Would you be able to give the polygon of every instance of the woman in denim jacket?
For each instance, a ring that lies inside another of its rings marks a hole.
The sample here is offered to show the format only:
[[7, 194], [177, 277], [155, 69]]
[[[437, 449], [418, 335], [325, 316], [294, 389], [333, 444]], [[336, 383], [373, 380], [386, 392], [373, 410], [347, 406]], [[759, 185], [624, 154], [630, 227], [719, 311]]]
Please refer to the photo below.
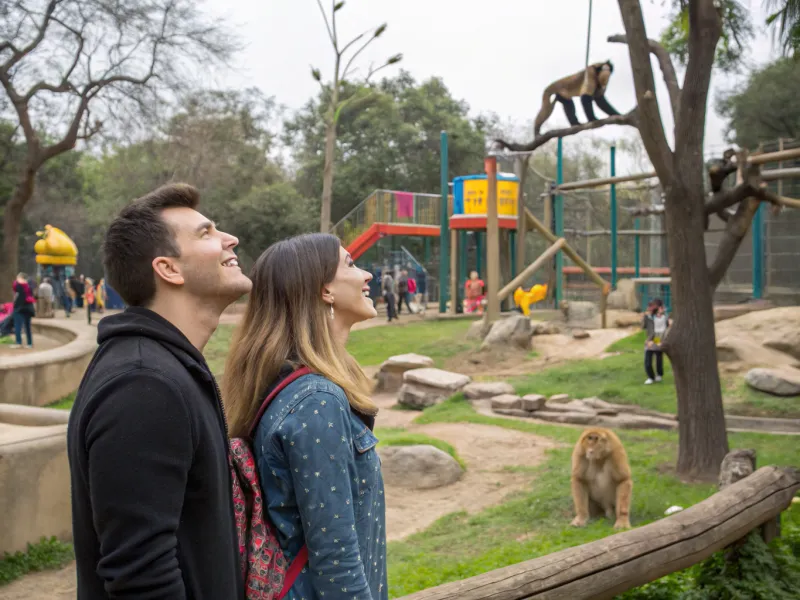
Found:
[[286, 597], [290, 600], [388, 600], [387, 580], [384, 488], [373, 430], [377, 408], [369, 397], [371, 386], [368, 378], [344, 347], [353, 324], [377, 316], [368, 294], [371, 274], [358, 268], [336, 237], [328, 234], [306, 234], [276, 243], [261, 255], [252, 269], [253, 287], [242, 322], [235, 333], [224, 374], [224, 397], [232, 438], [245, 434], [263, 399], [283, 378], [302, 365], [313, 372], [294, 380], [274, 398], [257, 426], [253, 446], [268, 516], [274, 525], [286, 559], [291, 562], [306, 544], [309, 560]]

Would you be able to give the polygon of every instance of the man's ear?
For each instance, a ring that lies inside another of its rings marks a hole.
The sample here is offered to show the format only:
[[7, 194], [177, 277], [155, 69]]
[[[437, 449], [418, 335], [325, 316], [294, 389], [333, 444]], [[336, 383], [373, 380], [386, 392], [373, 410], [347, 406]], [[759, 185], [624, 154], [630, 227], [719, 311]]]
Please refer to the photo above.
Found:
[[157, 276], [161, 278], [162, 281], [174, 285], [183, 285], [185, 282], [180, 267], [173, 258], [161, 256], [163, 257], [156, 257], [152, 263], [153, 268]]

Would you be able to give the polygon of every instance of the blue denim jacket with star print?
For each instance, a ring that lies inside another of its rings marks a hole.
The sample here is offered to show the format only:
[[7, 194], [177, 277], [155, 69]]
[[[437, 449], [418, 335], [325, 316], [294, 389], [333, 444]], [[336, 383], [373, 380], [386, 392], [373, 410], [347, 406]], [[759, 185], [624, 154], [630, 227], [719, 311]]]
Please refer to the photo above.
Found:
[[387, 578], [384, 488], [376, 446], [378, 441], [373, 433], [351, 409], [343, 389], [319, 375], [306, 375], [291, 383], [274, 398], [257, 427], [253, 447], [270, 520], [275, 525], [281, 546], [288, 561], [295, 557], [304, 543], [308, 546], [309, 562], [286, 597], [290, 600], [388, 600]]

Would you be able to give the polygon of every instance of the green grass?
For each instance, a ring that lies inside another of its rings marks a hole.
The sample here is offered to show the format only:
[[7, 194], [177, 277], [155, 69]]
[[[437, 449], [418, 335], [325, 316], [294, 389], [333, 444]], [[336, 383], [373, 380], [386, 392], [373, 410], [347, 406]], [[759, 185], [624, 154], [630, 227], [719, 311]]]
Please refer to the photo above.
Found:
[[47, 408], [51, 408], [65, 410], [70, 411], [75, 400], [76, 392], [72, 392], [72, 393], [57, 401], [47, 406]]
[[445, 452], [454, 458], [465, 471], [467, 467], [466, 464], [458, 454], [453, 446], [442, 440], [430, 437], [424, 434], [408, 432], [401, 428], [377, 428], [375, 434], [379, 441], [378, 447], [399, 446], [426, 445], [431, 445]]
[[63, 567], [74, 559], [73, 548], [71, 544], [60, 542], [54, 537], [49, 539], [42, 538], [38, 544], [29, 544], [26, 552], [18, 552], [13, 554], [5, 553], [4, 557], [0, 558], [0, 587], [12, 581], [29, 573], [50, 569], [57, 569]]
[[443, 366], [445, 360], [457, 354], [479, 348], [479, 342], [465, 340], [465, 334], [474, 321], [467, 319], [453, 319], [436, 321], [416, 322], [389, 327], [377, 327], [351, 332], [347, 346], [348, 350], [362, 366], [379, 365], [391, 356], [408, 353], [415, 353], [427, 356], [433, 359], [437, 367]]
[[225, 362], [229, 349], [233, 332], [235, 327], [232, 325], [221, 325], [217, 329], [206, 346], [204, 351], [204, 355], [211, 371], [215, 376], [219, 377], [223, 374]]
[[[389, 545], [389, 589], [393, 598], [440, 584], [465, 578], [599, 539], [614, 533], [611, 521], [603, 519], [592, 521], [586, 528], [578, 529], [568, 526], [574, 514], [569, 490], [570, 452], [581, 430], [478, 415], [464, 399], [457, 396], [442, 404], [426, 409], [415, 423], [462, 422], [491, 425], [549, 437], [563, 443], [562, 447], [550, 451], [545, 463], [535, 469], [536, 479], [529, 490], [515, 495], [505, 503], [472, 516], [462, 513], [443, 517], [423, 532]], [[661, 431], [619, 431], [619, 435], [626, 447], [634, 475], [632, 522], [636, 527], [663, 517], [664, 510], [673, 505], [689, 507], [716, 492], [716, 486], [707, 484], [683, 484], [673, 473], [677, 452], [677, 433]], [[774, 464], [783, 465], [800, 463], [800, 453], [794, 437], [753, 434], [729, 434], [731, 448], [756, 448], [760, 465]], [[800, 523], [800, 510], [794, 508], [791, 518]]]
[[[602, 359], [590, 359], [575, 361], [511, 380], [519, 394], [537, 393], [548, 396], [565, 392], [575, 398], [597, 397], [610, 402], [622, 404], [635, 404], [646, 408], [673, 414], [677, 412], [677, 399], [672, 369], [668, 358], [664, 356], [664, 380], [660, 383], [644, 387], [645, 374], [643, 365], [645, 332], [641, 331], [615, 342], [607, 348], [607, 352], [620, 354]], [[745, 384], [741, 375], [735, 377], [722, 375], [723, 391], [727, 414], [737, 415], [800, 418], [800, 404], [789, 399], [776, 397], [753, 390]]]
[[15, 340], [14, 336], [9, 335], [7, 336], [0, 337], [0, 345], [10, 345], [14, 344]]

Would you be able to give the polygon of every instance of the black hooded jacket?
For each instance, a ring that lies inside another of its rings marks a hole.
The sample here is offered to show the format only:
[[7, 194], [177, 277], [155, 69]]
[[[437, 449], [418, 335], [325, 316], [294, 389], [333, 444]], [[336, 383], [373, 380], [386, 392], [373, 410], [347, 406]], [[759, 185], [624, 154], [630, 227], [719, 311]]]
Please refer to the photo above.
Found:
[[68, 453], [71, 472], [73, 528], [78, 580], [77, 599], [135, 598], [139, 600], [180, 600], [187, 599], [232, 600], [243, 598], [243, 583], [240, 575], [229, 470], [227, 432], [218, 388], [202, 355], [176, 327], [150, 310], [129, 307], [124, 313], [104, 318], [98, 325], [99, 347], [84, 376], [71, 412], [68, 427]]

